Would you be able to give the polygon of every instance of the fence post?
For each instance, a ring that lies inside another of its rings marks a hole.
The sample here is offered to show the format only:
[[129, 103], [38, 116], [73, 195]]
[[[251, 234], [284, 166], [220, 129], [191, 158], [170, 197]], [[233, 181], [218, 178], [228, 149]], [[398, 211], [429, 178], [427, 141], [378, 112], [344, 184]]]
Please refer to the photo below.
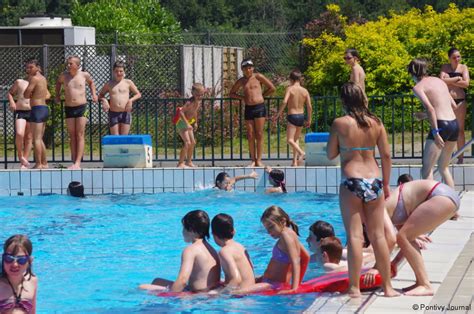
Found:
[[207, 45], [211, 45], [211, 34], [209, 30], [207, 30], [206, 35], [206, 43]]
[[110, 67], [110, 74], [112, 78], [113, 76], [113, 66], [115, 62], [116, 58], [116, 49], [117, 45], [116, 44], [112, 44], [111, 49]]
[[46, 78], [48, 75], [48, 55], [49, 49], [47, 44], [44, 44], [42, 50], [42, 58], [43, 74]]
[[4, 155], [4, 168], [7, 169], [8, 167], [7, 145], [7, 110], [6, 101], [3, 101], [3, 135]]
[[301, 71], [305, 71], [304, 66], [304, 51], [302, 41], [304, 37], [304, 33], [302, 28], [300, 28], [299, 39], [299, 67]]

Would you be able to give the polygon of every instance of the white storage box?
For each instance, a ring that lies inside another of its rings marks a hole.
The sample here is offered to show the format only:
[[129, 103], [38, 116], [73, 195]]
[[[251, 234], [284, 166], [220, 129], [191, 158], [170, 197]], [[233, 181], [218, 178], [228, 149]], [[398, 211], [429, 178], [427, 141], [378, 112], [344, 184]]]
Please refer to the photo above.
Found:
[[110, 135], [102, 137], [102, 152], [104, 164], [104, 168], [152, 168], [152, 150], [151, 135]]
[[308, 166], [334, 166], [339, 165], [340, 161], [339, 156], [333, 160], [329, 160], [327, 157], [327, 144], [329, 137], [329, 133], [307, 133], [305, 136], [305, 152], [306, 156], [305, 165]]

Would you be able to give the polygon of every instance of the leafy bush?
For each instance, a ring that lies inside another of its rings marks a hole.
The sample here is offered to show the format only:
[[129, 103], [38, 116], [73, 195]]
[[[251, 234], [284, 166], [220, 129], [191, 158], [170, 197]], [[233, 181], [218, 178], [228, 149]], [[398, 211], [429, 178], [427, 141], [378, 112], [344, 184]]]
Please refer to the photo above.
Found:
[[[403, 14], [392, 13], [389, 18], [381, 17], [377, 20], [361, 24], [354, 23], [346, 25], [342, 22], [347, 19], [340, 14], [339, 7], [333, 4], [327, 7], [330, 13], [326, 14], [325, 18], [331, 17], [336, 21], [331, 24], [328, 20], [326, 25], [336, 25], [344, 27], [342, 31], [338, 28], [334, 34], [331, 27], [317, 37], [308, 37], [303, 40], [306, 50], [309, 54], [309, 66], [306, 72], [307, 83], [312, 93], [316, 95], [333, 94], [334, 89], [339, 87], [348, 80], [350, 70], [345, 64], [342, 58], [346, 48], [355, 48], [359, 51], [366, 74], [366, 90], [369, 95], [383, 95], [409, 92], [413, 85], [406, 71], [406, 66], [413, 58], [420, 57], [427, 58], [431, 64], [431, 74], [438, 76], [441, 65], [448, 62], [447, 52], [451, 46], [456, 46], [465, 57], [474, 55], [474, 8], [458, 9], [455, 4], [450, 4], [449, 8], [441, 13], [435, 12], [431, 6], [426, 6], [424, 10], [412, 9]], [[474, 65], [474, 58], [470, 57], [463, 60], [472, 69]]]

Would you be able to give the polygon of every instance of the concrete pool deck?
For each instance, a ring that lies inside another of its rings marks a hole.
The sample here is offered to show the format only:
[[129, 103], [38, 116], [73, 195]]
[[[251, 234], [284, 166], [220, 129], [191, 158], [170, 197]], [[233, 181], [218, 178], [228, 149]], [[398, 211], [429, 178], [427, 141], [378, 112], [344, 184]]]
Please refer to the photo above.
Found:
[[[428, 249], [422, 252], [427, 272], [435, 292], [434, 296], [415, 297], [402, 295], [396, 298], [386, 298], [379, 295], [381, 290], [364, 293], [361, 299], [351, 299], [346, 295], [336, 295], [324, 294], [316, 298], [313, 304], [304, 313], [366, 313], [370, 314], [391, 313], [473, 313], [474, 277], [474, 267], [473, 263], [474, 249], [474, 192], [465, 192], [462, 197], [459, 213], [461, 217], [456, 221], [447, 221], [436, 229], [431, 235], [433, 242], [429, 244]], [[399, 289], [412, 285], [415, 281], [415, 276], [408, 263], [404, 262], [399, 267], [398, 274], [392, 281], [394, 288]]]

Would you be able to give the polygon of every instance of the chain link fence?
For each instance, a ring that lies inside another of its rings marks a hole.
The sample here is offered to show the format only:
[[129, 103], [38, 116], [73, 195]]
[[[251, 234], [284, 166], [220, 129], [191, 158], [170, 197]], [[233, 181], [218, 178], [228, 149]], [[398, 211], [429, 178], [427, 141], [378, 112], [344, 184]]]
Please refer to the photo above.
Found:
[[206, 45], [232, 47], [241, 47], [245, 50], [244, 57], [252, 58], [258, 71], [276, 79], [280, 76], [286, 77], [292, 69], [297, 68], [304, 70], [306, 63], [301, 42], [304, 36], [303, 30], [296, 32], [266, 33], [216, 33], [212, 32], [198, 33], [188, 33], [186, 32], [172, 38], [165, 38], [160, 34], [141, 34], [143, 35], [120, 33], [98, 33], [96, 36], [96, 42], [102, 44], [116, 44], [118, 45], [126, 43], [133, 39], [151, 43], [155, 42], [166, 43], [170, 40], [177, 44]]

